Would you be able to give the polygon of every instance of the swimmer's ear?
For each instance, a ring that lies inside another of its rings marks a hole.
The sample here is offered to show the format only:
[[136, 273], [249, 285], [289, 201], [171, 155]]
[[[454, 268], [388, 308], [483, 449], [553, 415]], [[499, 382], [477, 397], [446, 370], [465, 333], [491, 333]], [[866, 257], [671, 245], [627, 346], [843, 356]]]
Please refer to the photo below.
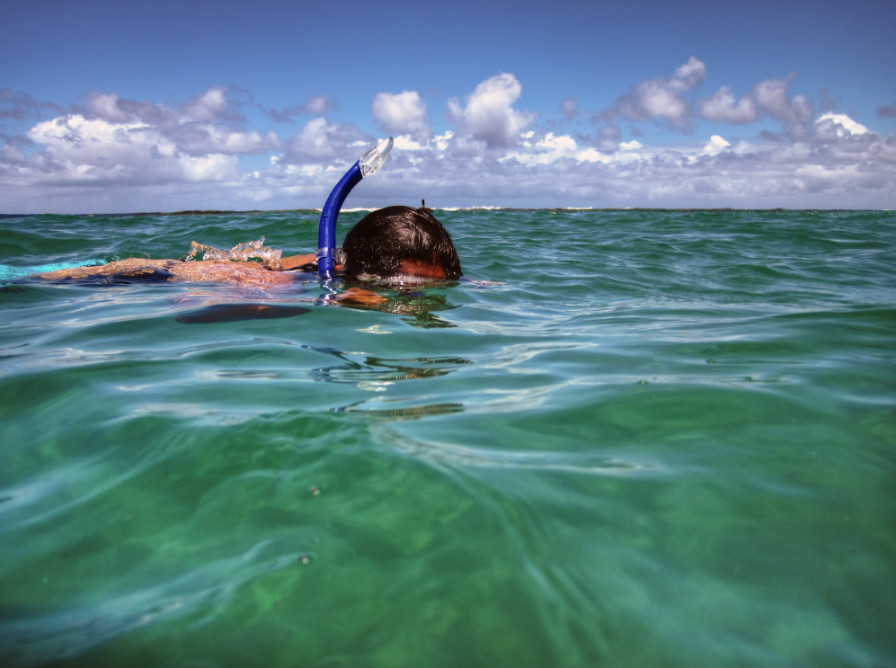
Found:
[[184, 313], [176, 317], [177, 322], [189, 324], [204, 324], [222, 322], [230, 322], [243, 320], [283, 318], [301, 315], [309, 312], [310, 308], [262, 304], [216, 304], [204, 308]]

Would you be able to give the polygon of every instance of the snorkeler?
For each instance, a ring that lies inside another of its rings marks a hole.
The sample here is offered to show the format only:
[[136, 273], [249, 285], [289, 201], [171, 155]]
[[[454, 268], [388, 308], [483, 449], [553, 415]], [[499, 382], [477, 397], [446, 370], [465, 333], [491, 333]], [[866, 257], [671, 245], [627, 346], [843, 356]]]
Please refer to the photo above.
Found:
[[[449, 233], [426, 207], [392, 206], [371, 212], [355, 225], [347, 234], [342, 249], [335, 254], [337, 272], [353, 282], [374, 283], [379, 282], [394, 283], [416, 277], [454, 280], [462, 275], [459, 259]], [[259, 263], [210, 260], [204, 261], [158, 260], [135, 258], [112, 262], [104, 265], [69, 268], [38, 274], [37, 278], [49, 281], [95, 281], [119, 283], [142, 282], [201, 282], [267, 285], [287, 285], [295, 280], [293, 271], [317, 271], [317, 259], [314, 253], [281, 258], [279, 265], [265, 266]]]

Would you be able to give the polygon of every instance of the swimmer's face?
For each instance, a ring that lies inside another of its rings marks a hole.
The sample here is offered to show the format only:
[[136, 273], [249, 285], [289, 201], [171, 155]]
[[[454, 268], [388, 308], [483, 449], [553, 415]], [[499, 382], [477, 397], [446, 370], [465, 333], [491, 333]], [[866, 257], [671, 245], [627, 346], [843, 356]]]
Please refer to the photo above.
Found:
[[402, 275], [425, 278], [446, 279], [446, 273], [443, 268], [435, 265], [414, 260], [402, 260], [400, 264], [400, 272]]

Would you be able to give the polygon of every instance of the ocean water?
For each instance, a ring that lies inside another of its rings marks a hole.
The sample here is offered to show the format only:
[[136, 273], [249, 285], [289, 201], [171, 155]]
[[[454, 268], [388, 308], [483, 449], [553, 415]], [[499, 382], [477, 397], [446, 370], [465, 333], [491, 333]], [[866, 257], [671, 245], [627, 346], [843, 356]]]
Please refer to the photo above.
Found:
[[[3, 666], [887, 666], [896, 664], [896, 215], [889, 211], [436, 211], [456, 241], [466, 278], [458, 283], [390, 294], [390, 308], [378, 311], [327, 305], [314, 278], [264, 293], [219, 286], [156, 284], [91, 285], [8, 282], [0, 290], [0, 660]], [[0, 262], [10, 268], [136, 256], [184, 257], [192, 240], [224, 248], [259, 237], [291, 253], [316, 246], [316, 212], [191, 215], [5, 217]], [[176, 316], [219, 302], [265, 302], [309, 308], [295, 318], [183, 324]], [[363, 213], [344, 212], [338, 237]]]

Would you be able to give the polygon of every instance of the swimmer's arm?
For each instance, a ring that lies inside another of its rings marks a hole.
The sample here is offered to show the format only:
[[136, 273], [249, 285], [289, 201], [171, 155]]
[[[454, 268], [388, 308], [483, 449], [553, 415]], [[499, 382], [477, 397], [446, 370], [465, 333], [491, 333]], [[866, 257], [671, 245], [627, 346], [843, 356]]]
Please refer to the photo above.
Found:
[[316, 256], [313, 252], [306, 254], [302, 254], [291, 256], [281, 258], [281, 266], [283, 270], [288, 270], [295, 269], [302, 266], [313, 263], [316, 263]]
[[[301, 268], [307, 265], [317, 265], [317, 258], [315, 253], [309, 253], [285, 257], [281, 259], [281, 267], [283, 271]], [[334, 268], [341, 271], [344, 265], [338, 264]]]
[[178, 262], [174, 260], [156, 260], [137, 258], [132, 258], [124, 260], [115, 261], [102, 265], [91, 265], [64, 269], [36, 274], [33, 277], [49, 281], [72, 280], [84, 280], [105, 278], [122, 279], [151, 280], [165, 281], [172, 277], [172, 269]]

